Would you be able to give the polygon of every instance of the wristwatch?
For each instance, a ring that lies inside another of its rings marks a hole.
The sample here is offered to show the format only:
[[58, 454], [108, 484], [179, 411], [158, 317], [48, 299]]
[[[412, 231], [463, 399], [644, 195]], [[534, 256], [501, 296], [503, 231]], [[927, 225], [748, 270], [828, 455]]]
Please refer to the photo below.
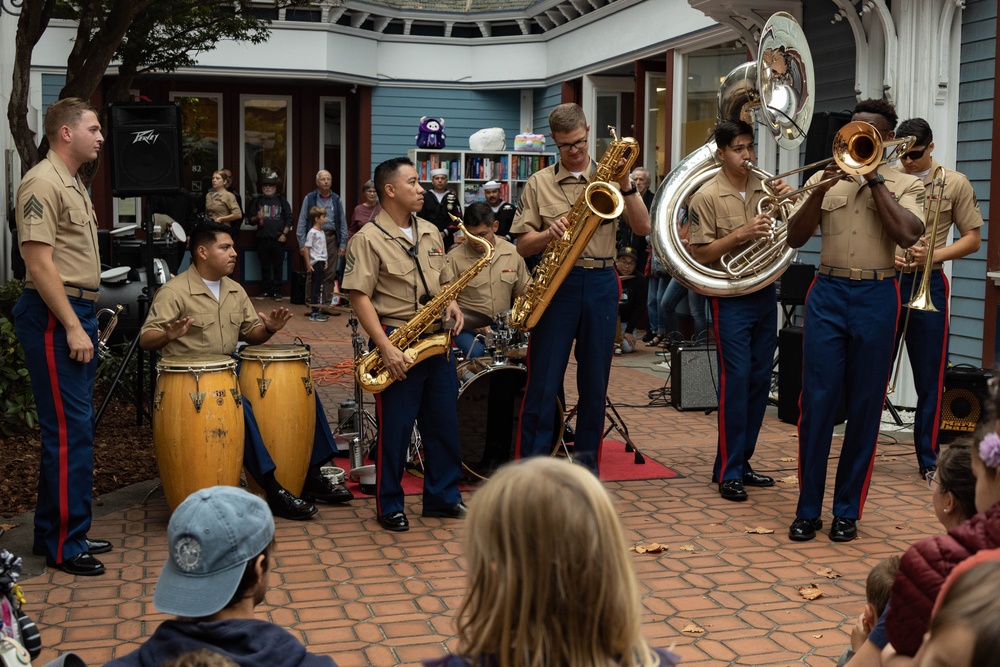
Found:
[[874, 178], [868, 181], [867, 184], [870, 188], [874, 188], [878, 184], [885, 184], [885, 179], [881, 174], [877, 174]]
[[632, 187], [628, 190], [621, 191], [622, 197], [632, 195], [637, 193], [637, 187], [633, 181], [631, 184]]

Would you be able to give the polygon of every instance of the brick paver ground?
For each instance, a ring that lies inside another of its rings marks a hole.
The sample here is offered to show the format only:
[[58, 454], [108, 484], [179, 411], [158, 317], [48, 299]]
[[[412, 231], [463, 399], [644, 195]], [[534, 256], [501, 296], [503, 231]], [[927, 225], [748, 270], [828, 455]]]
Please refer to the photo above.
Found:
[[[835, 545], [823, 534], [809, 543], [791, 543], [785, 532], [794, 515], [798, 487], [784, 480], [772, 489], [750, 489], [750, 502], [734, 503], [721, 499], [710, 479], [716, 439], [716, 414], [677, 411], [662, 402], [651, 407], [648, 392], [664, 387], [668, 375], [652, 352], [641, 346], [638, 353], [615, 358], [609, 394], [643, 452], [683, 474], [683, 479], [607, 482], [630, 542], [660, 542], [671, 547], [663, 554], [632, 555], [641, 586], [645, 634], [655, 646], [674, 647], [686, 665], [831, 665], [848, 641], [850, 629], [863, 604], [865, 578], [871, 566], [921, 537], [938, 532], [925, 483], [918, 477], [909, 434], [883, 434], [858, 541]], [[276, 560], [269, 592], [258, 613], [294, 633], [315, 653], [330, 654], [342, 667], [417, 664], [454, 646], [453, 614], [463, 595], [462, 521], [420, 518], [419, 496], [406, 498], [411, 530], [405, 533], [384, 532], [374, 521], [374, 499], [363, 496], [348, 506], [322, 506], [314, 519], [303, 523], [278, 519]], [[109, 570], [103, 577], [77, 578], [52, 570], [23, 582], [29, 611], [39, 625], [46, 648], [39, 665], [63, 651], [73, 650], [94, 666], [136, 648], [167, 617], [154, 609], [151, 600], [157, 575], [164, 560], [168, 511], [162, 496], [155, 495], [147, 502], [95, 518], [91, 535], [111, 540], [116, 550], [100, 557]], [[317, 377], [332, 376], [349, 351], [347, 316], [331, 317], [327, 323], [308, 322], [304, 307], [295, 306], [296, 318], [272, 342], [290, 342], [295, 335], [312, 344]], [[772, 407], [763, 426], [755, 462], [756, 470], [784, 479], [795, 475], [797, 447], [795, 427], [778, 421]], [[320, 387], [328, 413], [336, 417], [336, 405], [350, 393], [344, 381]], [[803, 600], [796, 587], [817, 584], [824, 595], [814, 601]], [[840, 576], [832, 580], [818, 573], [827, 567]], [[767, 528], [774, 533], [749, 534], [747, 528]], [[704, 629], [700, 634], [684, 632], [692, 624]], [[567, 388], [571, 405], [576, 391], [570, 381]], [[570, 375], [575, 378], [576, 362], [571, 360]]]

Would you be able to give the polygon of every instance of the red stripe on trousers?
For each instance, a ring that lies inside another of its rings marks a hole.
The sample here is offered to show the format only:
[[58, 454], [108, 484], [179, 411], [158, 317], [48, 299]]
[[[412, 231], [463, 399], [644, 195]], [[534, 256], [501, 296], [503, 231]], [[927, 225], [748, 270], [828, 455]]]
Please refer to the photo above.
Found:
[[726, 407], [725, 403], [726, 379], [724, 358], [719, 323], [719, 297], [713, 297], [711, 301], [713, 314], [713, 323], [719, 360], [718, 428], [719, 434], [719, 450], [720, 466], [718, 480], [719, 484], [723, 483], [728, 459], [728, 444], [726, 439], [725, 418]]
[[46, 361], [58, 428], [59, 465], [58, 476], [58, 500], [60, 520], [59, 525], [59, 535], [55, 558], [57, 563], [61, 563], [63, 559], [62, 555], [65, 542], [67, 537], [69, 517], [68, 478], [68, 439], [66, 419], [61, 395], [55, 354], [54, 335], [55, 329], [59, 323], [56, 317], [50, 310], [48, 323], [44, 336]]

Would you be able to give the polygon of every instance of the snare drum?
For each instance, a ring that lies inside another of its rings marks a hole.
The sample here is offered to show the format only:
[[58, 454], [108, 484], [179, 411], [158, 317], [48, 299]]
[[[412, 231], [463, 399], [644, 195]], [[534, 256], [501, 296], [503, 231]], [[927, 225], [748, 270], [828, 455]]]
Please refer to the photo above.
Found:
[[172, 511], [192, 492], [217, 485], [238, 486], [243, 462], [244, 417], [241, 396], [237, 381], [235, 360], [225, 355], [178, 355], [161, 359], [157, 365], [156, 390], [154, 394], [153, 431], [154, 452], [167, 502]]
[[529, 333], [517, 330], [510, 322], [511, 310], [500, 313], [497, 317], [497, 329], [495, 337], [497, 350], [507, 359], [520, 360], [526, 359]]
[[[491, 475], [499, 466], [512, 460], [517, 442], [520, 410], [528, 373], [524, 366], [507, 362], [498, 363], [487, 356], [468, 360], [457, 368], [459, 384], [458, 409], [459, 434], [463, 466], [471, 475], [484, 479]], [[553, 455], [557, 452], [564, 431], [564, 408], [559, 401], [554, 416]]]
[[[301, 494], [311, 457], [316, 422], [316, 404], [310, 366], [310, 353], [305, 347], [297, 345], [260, 345], [245, 347], [240, 354], [239, 384], [243, 394], [253, 407], [255, 417], [265, 446], [276, 465], [275, 478], [283, 487], [296, 496]], [[248, 474], [248, 482], [253, 489], [260, 490]]]

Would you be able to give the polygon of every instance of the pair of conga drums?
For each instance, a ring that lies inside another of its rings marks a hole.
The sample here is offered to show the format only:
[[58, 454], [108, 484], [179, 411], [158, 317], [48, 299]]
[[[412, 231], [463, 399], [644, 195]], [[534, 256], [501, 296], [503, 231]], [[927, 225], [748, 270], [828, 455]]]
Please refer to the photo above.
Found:
[[[308, 349], [295, 345], [263, 345], [246, 347], [240, 354], [241, 363], [237, 374], [237, 361], [225, 355], [178, 355], [161, 359], [157, 366], [157, 380], [154, 398], [153, 432], [154, 450], [167, 503], [173, 510], [192, 492], [215, 485], [239, 486], [243, 463], [245, 424], [242, 400], [250, 400], [264, 443], [276, 465], [275, 477], [279, 483], [295, 495], [301, 493], [310, 459], [316, 417]], [[248, 474], [252, 489], [261, 492]]]

